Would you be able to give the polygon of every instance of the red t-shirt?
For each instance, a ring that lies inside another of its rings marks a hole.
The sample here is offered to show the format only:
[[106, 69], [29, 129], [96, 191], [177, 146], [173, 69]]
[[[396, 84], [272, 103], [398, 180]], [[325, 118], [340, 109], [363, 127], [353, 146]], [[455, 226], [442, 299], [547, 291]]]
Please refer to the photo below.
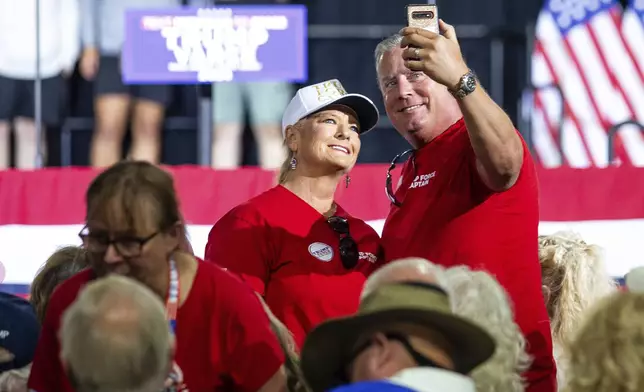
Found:
[[[284, 355], [275, 336], [270, 328], [269, 321], [257, 297], [246, 285], [214, 264], [200, 261], [193, 285], [184, 304], [179, 308], [176, 323], [176, 363], [182, 371], [186, 388], [191, 392], [236, 391], [256, 391], [270, 379], [284, 362]], [[30, 389], [40, 392], [73, 392], [72, 388], [64, 374], [59, 358], [60, 345], [57, 336], [63, 312], [72, 304], [83, 286], [94, 278], [93, 272], [89, 270], [79, 273], [60, 285], [51, 298], [35, 355], [28, 385]]]
[[433, 141], [416, 152], [415, 157], [405, 164], [396, 197], [402, 203], [401, 207], [392, 206], [384, 226], [382, 238], [386, 261], [407, 257], [421, 257], [445, 266], [466, 265], [475, 269], [485, 270], [495, 276], [513, 300], [517, 322], [526, 336], [529, 352], [534, 358], [533, 365], [526, 375], [530, 392], [556, 392], [556, 371], [553, 359], [550, 326], [541, 288], [541, 274], [538, 256], [538, 230], [539, 214], [538, 185], [534, 165], [525, 143], [523, 164], [517, 181], [508, 191], [496, 193], [490, 190], [483, 182], [476, 168], [476, 158], [462, 118]]
[[367, 276], [379, 265], [380, 246], [378, 234], [363, 221], [350, 216], [338, 205], [336, 215], [347, 218], [351, 237], [357, 242], [361, 258], [355, 269], [347, 270], [341, 263], [338, 247], [340, 238], [332, 229], [321, 214], [289, 190], [281, 186], [276, 186], [230, 211], [215, 224], [210, 233], [205, 253], [205, 259], [216, 263], [240, 275], [255, 291], [264, 296], [266, 302], [273, 312], [294, 335], [297, 344], [301, 347], [307, 333], [319, 323], [328, 319], [353, 314], [358, 310], [360, 292]]

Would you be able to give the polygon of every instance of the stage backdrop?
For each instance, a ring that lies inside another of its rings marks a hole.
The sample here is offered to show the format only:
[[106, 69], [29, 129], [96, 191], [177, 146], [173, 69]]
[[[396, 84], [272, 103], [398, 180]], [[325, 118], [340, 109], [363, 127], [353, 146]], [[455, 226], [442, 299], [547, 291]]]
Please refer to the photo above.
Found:
[[[642, 256], [644, 225], [644, 169], [621, 167], [602, 169], [539, 169], [541, 217], [540, 233], [548, 233], [568, 229], [577, 231], [588, 241], [602, 246], [606, 249], [607, 264], [611, 274], [619, 278], [633, 267], [644, 264]], [[78, 236], [84, 217], [84, 191], [97, 172], [83, 168], [67, 168], [26, 172], [10, 171], [0, 172], [0, 274], [1, 290], [25, 293], [34, 276], [50, 254], [62, 245], [79, 244]], [[209, 229], [228, 210], [274, 185], [276, 178], [275, 173], [252, 168], [230, 171], [217, 171], [196, 167], [168, 167], [174, 175], [194, 250], [199, 256], [203, 255]], [[352, 181], [349, 189], [340, 186], [338, 200], [351, 213], [366, 220], [379, 232], [390, 207], [384, 192], [386, 165], [360, 165], [351, 172]]]

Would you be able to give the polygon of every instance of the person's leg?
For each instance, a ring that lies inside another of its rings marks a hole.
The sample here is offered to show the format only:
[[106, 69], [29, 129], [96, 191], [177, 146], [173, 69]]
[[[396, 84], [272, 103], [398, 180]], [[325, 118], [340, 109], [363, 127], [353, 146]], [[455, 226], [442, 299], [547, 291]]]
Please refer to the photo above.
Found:
[[10, 141], [11, 121], [14, 116], [14, 111], [16, 99], [18, 99], [17, 82], [16, 80], [0, 76], [0, 160], [0, 170], [8, 169], [10, 164], [10, 153], [11, 155]]
[[122, 83], [119, 67], [119, 61], [117, 57], [103, 56], [100, 60], [99, 69], [94, 82], [95, 98], [94, 106], [95, 112], [95, 126], [91, 149], [90, 160], [93, 167], [104, 167], [112, 165], [122, 159], [122, 145], [127, 125], [130, 103], [129, 88]]
[[253, 131], [258, 147], [258, 155], [260, 167], [273, 170], [279, 168], [285, 158], [285, 150], [283, 146], [283, 139], [281, 127], [281, 121], [283, 113], [291, 98], [292, 93], [290, 84], [282, 82], [264, 82], [260, 83], [249, 83], [246, 87], [245, 91], [249, 104], [251, 122]]
[[133, 113], [132, 134], [132, 146], [129, 155], [130, 158], [136, 160], [144, 160], [153, 163], [159, 163], [161, 155], [161, 136], [166, 108], [170, 103], [172, 91], [172, 87], [165, 85], [146, 85], [142, 86], [136, 86], [133, 91], [135, 101]]
[[244, 127], [243, 120], [243, 100], [241, 91], [242, 87], [239, 83], [229, 82], [220, 82], [213, 85], [213, 134], [212, 155], [211, 160], [213, 169], [232, 169], [237, 168], [240, 164], [242, 156], [242, 136]]

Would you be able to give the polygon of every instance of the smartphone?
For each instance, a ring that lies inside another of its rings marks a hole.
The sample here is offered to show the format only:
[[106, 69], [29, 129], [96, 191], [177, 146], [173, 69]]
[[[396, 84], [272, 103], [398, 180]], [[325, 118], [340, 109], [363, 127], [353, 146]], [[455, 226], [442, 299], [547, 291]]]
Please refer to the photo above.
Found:
[[424, 29], [439, 34], [439, 29], [437, 5], [433, 4], [411, 4], [406, 6], [407, 16], [407, 23], [408, 27], [415, 27]]

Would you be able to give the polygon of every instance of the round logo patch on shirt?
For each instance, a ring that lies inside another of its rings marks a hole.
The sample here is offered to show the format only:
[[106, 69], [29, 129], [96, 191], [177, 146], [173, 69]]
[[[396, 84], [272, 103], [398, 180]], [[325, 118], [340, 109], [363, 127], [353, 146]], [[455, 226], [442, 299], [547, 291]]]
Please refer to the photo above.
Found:
[[326, 244], [320, 242], [316, 242], [309, 245], [308, 249], [310, 254], [321, 261], [326, 262], [330, 262], [333, 258], [333, 251], [332, 247]]

